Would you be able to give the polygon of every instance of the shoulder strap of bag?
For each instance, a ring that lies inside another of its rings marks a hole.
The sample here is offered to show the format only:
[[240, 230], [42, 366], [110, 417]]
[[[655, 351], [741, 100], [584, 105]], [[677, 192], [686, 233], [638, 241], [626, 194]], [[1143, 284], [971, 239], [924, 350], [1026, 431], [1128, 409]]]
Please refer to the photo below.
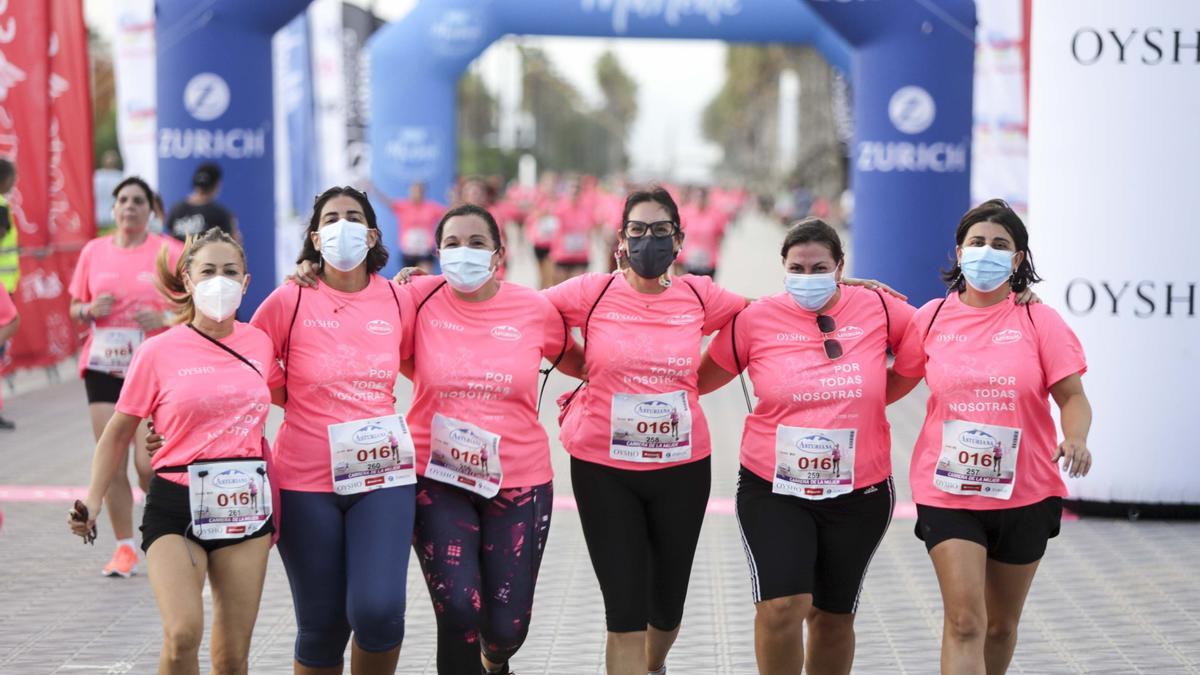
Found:
[[736, 341], [736, 323], [741, 312], [737, 312], [732, 319], [730, 327], [731, 342], [734, 359], [745, 400], [748, 412], [753, 413], [753, 407], [744, 378], [743, 368], [738, 353]]
[[[608, 280], [588, 311], [583, 326], [583, 347], [584, 357], [586, 360], [586, 351], [588, 340], [588, 330], [590, 323], [590, 319], [602, 298], [615, 280], [615, 275], [610, 275]], [[564, 409], [569, 405], [580, 390], [586, 385], [587, 381], [583, 380], [562, 404]]]
[[247, 359], [236, 351], [201, 331], [191, 324], [187, 324], [189, 328], [210, 342], [239, 360], [251, 368], [262, 377], [262, 372]]

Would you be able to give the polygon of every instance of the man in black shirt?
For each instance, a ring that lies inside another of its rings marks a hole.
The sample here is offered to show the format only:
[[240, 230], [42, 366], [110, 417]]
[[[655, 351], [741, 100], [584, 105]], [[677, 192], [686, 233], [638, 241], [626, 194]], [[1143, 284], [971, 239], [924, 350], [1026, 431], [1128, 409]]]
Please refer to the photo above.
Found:
[[240, 234], [237, 230], [237, 220], [229, 210], [215, 201], [221, 185], [222, 172], [218, 164], [206, 163], [197, 167], [193, 177], [193, 190], [186, 199], [174, 205], [167, 216], [164, 232], [180, 240], [184, 240], [189, 234], [199, 235], [211, 227], [216, 227], [240, 240]]

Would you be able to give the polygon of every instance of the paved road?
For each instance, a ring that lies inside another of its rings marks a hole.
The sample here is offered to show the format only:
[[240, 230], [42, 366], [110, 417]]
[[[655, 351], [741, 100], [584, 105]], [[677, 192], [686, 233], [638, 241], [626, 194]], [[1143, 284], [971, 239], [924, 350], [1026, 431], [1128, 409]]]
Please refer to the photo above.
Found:
[[[64, 529], [65, 493], [35, 493], [30, 486], [81, 486], [86, 483], [92, 446], [81, 383], [70, 380], [7, 400], [5, 415], [19, 422], [19, 432], [0, 436], [0, 506], [4, 510], [0, 555], [0, 674], [154, 672], [160, 638], [158, 615], [144, 575], [128, 580], [100, 578], [98, 572], [110, 553], [111, 533], [103, 528], [96, 548], [83, 546]], [[1012, 673], [1200, 673], [1200, 524], [1081, 520], [1064, 523], [1063, 534], [1053, 542], [1031, 592]], [[682, 632], [668, 665], [674, 674], [754, 673], [752, 608], [746, 565], [729, 503], [734, 493], [738, 443], [744, 407], [736, 384], [703, 399], [715, 440], [713, 504], [703, 530]], [[936, 673], [941, 617], [940, 602], [932, 569], [902, 505], [871, 567], [860, 608], [856, 673]], [[600, 597], [571, 500], [559, 500], [539, 584], [530, 639], [512, 664], [521, 675], [602, 673], [604, 630]], [[726, 259], [745, 266], [727, 269], [723, 284], [753, 297], [776, 291], [782, 273], [774, 267], [781, 231], [766, 221], [744, 218], [727, 247]], [[289, 673], [295, 627], [285, 575], [276, 555], [272, 557], [252, 654], [251, 673]], [[434, 624], [427, 594], [414, 563], [409, 572], [409, 610], [400, 673], [433, 673]], [[907, 500], [907, 457], [922, 417], [924, 395], [918, 392], [891, 410], [897, 483]], [[565, 453], [555, 445], [556, 493], [567, 498], [571, 493]], [[514, 279], [529, 282], [529, 261], [521, 255], [514, 266]], [[552, 379], [547, 401], [570, 385], [566, 377]], [[542, 420], [553, 435], [558, 426], [549, 408]]]

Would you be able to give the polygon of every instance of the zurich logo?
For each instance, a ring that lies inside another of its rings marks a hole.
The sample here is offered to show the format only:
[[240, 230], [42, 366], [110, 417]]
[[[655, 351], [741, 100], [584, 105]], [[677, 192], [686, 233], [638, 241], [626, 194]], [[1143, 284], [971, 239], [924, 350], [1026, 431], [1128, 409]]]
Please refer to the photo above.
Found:
[[368, 424], [354, 433], [353, 437], [353, 441], [358, 444], [368, 445], [382, 442], [388, 438], [388, 430], [378, 424]]
[[193, 76], [186, 85], [183, 96], [185, 108], [192, 117], [199, 121], [212, 121], [222, 116], [228, 108], [231, 100], [230, 90], [226, 81], [217, 74], [206, 72]]
[[905, 86], [896, 91], [890, 99], [888, 110], [889, 117], [895, 127], [900, 131], [907, 134], [918, 134], [929, 128], [935, 119], [936, 111], [936, 106], [933, 98], [926, 90], [918, 86]]
[[249, 477], [243, 472], [231, 469], [221, 473], [212, 479], [214, 486], [224, 489], [239, 489], [246, 486], [249, 482]]
[[820, 454], [827, 453], [833, 450], [836, 445], [833, 440], [823, 435], [817, 434], [813, 434], [799, 439], [796, 443], [796, 448], [802, 452]]
[[660, 401], [649, 401], [638, 404], [635, 409], [635, 413], [641, 417], [651, 419], [664, 418], [669, 416], [674, 412], [674, 408], [671, 404]]
[[959, 442], [965, 447], [977, 450], [992, 450], [997, 443], [997, 439], [991, 435], [981, 430], [973, 429], [961, 433], [959, 437]]

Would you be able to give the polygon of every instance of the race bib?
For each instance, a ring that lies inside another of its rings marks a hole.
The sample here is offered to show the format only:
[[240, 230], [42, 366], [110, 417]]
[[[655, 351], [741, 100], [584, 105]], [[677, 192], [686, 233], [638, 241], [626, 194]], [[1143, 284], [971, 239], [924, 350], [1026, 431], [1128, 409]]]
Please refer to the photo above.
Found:
[[425, 477], [462, 488], [488, 498], [496, 496], [500, 490], [503, 474], [499, 452], [500, 436], [485, 430], [475, 425], [435, 413], [431, 424], [431, 457], [425, 472]]
[[808, 499], [821, 500], [849, 493], [854, 490], [854, 475], [855, 445], [857, 433], [855, 429], [815, 429], [791, 427], [781, 425], [776, 428], [776, 462], [772, 493], [790, 495]]
[[664, 394], [613, 394], [611, 414], [610, 459], [647, 463], [666, 463], [690, 459], [692, 450], [691, 439], [692, 419], [686, 391], [678, 391]]
[[588, 239], [587, 235], [582, 233], [569, 233], [564, 236], [563, 243], [563, 248], [566, 254], [582, 254], [587, 251]]
[[188, 466], [189, 492], [193, 534], [201, 540], [239, 539], [247, 537], [260, 530], [272, 515], [271, 491], [264, 460], [243, 460], [195, 463]]
[[422, 255], [431, 254], [433, 247], [432, 237], [428, 231], [421, 228], [414, 227], [405, 229], [402, 244], [402, 250], [409, 254]]
[[550, 239], [557, 233], [559, 225], [559, 221], [557, 217], [553, 216], [543, 216], [538, 218], [536, 230], [540, 239]]
[[348, 495], [416, 483], [415, 452], [408, 425], [402, 415], [390, 415], [381, 417], [329, 425], [328, 432], [330, 445], [333, 486], [336, 494]]
[[951, 494], [988, 497], [1005, 500], [1010, 499], [1015, 479], [1021, 433], [1021, 429], [953, 420], [943, 422], [942, 450], [936, 465], [933, 481], [935, 487]]
[[129, 368], [134, 353], [144, 339], [144, 333], [138, 328], [94, 328], [87, 360], [86, 368], [113, 375], [123, 375]]

